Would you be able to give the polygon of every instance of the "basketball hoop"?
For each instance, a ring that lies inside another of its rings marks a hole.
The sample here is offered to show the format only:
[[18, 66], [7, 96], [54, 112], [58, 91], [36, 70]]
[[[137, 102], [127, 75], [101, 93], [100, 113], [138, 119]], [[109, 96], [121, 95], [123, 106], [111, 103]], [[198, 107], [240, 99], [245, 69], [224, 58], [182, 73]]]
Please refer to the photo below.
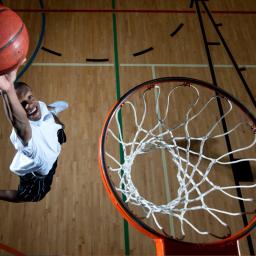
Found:
[[[129, 90], [113, 107], [106, 118], [99, 143], [99, 165], [103, 182], [112, 201], [124, 218], [144, 234], [155, 240], [158, 255], [180, 255], [184, 254], [203, 255], [231, 255], [238, 254], [237, 241], [249, 234], [256, 225], [256, 218], [253, 203], [255, 199], [256, 184], [252, 182], [243, 184], [235, 182], [232, 171], [234, 166], [239, 163], [248, 162], [252, 165], [256, 165], [255, 147], [256, 143], [256, 119], [243, 104], [222, 89], [206, 82], [189, 78], [177, 77], [167, 77], [148, 81]], [[250, 218], [249, 223], [245, 226], [237, 224], [242, 221], [239, 216], [247, 214]], [[246, 205], [245, 211], [240, 210], [238, 201]], [[226, 150], [231, 138], [233, 142], [231, 150]], [[238, 220], [229, 222], [231, 218], [238, 218]], [[239, 190], [243, 195], [250, 194], [250, 196], [240, 196]]]

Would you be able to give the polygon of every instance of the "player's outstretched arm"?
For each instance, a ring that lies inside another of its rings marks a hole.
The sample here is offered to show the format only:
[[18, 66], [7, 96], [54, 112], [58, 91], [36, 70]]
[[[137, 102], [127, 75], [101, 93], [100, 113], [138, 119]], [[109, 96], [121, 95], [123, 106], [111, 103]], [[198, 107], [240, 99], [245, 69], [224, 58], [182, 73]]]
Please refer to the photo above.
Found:
[[6, 115], [8, 119], [9, 120], [16, 131], [17, 134], [22, 141], [24, 145], [26, 145], [30, 139], [32, 135], [32, 133], [28, 118], [25, 111], [21, 105], [16, 94], [16, 93], [13, 82], [15, 81], [18, 67], [17, 69], [7, 74], [0, 76], [0, 89], [2, 92], [3, 100], [5, 108]]

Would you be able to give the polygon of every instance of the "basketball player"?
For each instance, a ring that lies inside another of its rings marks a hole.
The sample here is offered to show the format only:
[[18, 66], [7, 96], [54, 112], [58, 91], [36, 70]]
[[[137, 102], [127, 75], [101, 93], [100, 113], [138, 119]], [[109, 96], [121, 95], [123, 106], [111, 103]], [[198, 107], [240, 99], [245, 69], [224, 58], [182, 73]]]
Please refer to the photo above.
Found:
[[48, 106], [44, 102], [38, 101], [34, 96], [30, 86], [23, 82], [13, 82], [15, 81], [18, 68], [8, 74], [0, 76], [0, 89], [2, 93], [3, 101], [7, 118], [13, 127], [10, 137], [12, 143], [17, 151], [10, 166], [10, 170], [20, 177], [20, 183], [17, 190], [0, 190], [0, 200], [12, 202], [34, 202], [42, 200], [50, 190], [57, 165], [57, 160], [61, 150], [61, 144], [67, 140], [64, 131], [64, 126], [56, 116], [60, 112], [66, 109], [69, 105], [65, 102], [56, 102]]

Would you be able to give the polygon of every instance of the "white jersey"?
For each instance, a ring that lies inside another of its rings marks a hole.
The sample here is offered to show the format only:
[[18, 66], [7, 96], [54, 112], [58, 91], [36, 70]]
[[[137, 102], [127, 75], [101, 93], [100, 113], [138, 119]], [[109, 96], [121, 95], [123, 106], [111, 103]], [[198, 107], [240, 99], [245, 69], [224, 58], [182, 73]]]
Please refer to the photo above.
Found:
[[41, 119], [37, 121], [29, 121], [32, 131], [32, 138], [29, 140], [28, 145], [24, 146], [21, 140], [17, 135], [13, 128], [10, 138], [11, 141], [17, 151], [12, 162], [10, 166], [10, 170], [16, 174], [20, 176], [33, 172], [37, 172], [43, 175], [47, 175], [59, 155], [61, 150], [61, 146], [59, 142], [58, 143], [57, 131], [62, 128], [60, 124], [56, 124], [52, 114], [47, 108], [46, 104], [40, 101], [39, 102], [41, 113]]

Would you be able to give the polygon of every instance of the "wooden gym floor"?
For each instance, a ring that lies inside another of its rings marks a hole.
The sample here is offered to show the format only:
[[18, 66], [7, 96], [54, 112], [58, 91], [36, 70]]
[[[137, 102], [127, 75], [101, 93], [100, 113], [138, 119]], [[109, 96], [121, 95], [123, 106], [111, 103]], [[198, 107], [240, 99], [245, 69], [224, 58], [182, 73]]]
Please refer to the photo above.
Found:
[[[67, 142], [62, 148], [57, 171], [51, 191], [44, 200], [38, 203], [14, 204], [0, 201], [0, 242], [29, 255], [124, 255], [127, 244], [124, 239], [123, 219], [113, 206], [106, 193], [100, 177], [97, 158], [99, 137], [106, 114], [115, 101], [117, 92], [116, 86], [120, 86], [121, 95], [133, 86], [156, 77], [173, 76], [183, 76], [196, 78], [212, 82], [199, 23], [194, 6], [190, 8], [191, 0], [143, 0], [139, 1], [131, 0], [72, 0], [55, 1], [51, 0], [3, 0], [5, 5], [17, 11], [27, 26], [30, 36], [30, 50], [28, 60], [33, 62], [20, 78], [32, 86], [35, 94], [39, 99], [49, 103], [59, 100], [67, 100], [71, 107], [59, 116], [66, 125]], [[256, 31], [256, 0], [211, 0], [206, 3], [217, 23], [222, 23], [220, 29], [237, 63], [246, 69], [243, 73], [255, 100], [256, 94]], [[242, 101], [255, 116], [255, 106], [239, 79], [222, 45], [210, 45], [218, 83], [223, 88]], [[0, 111], [0, 170], [1, 174], [0, 189], [15, 189], [18, 184], [18, 178], [9, 172], [9, 166], [14, 154], [9, 138], [11, 128], [7, 122], [1, 106]], [[155, 255], [155, 250], [153, 242], [133, 228], [129, 226], [129, 241], [130, 255]], [[246, 239], [241, 242], [241, 254], [246, 255], [252, 251], [256, 252], [256, 232], [251, 235], [253, 243], [251, 248]], [[219, 42], [218, 37], [204, 13], [205, 27], [209, 42]], [[134, 54], [150, 47], [154, 48], [146, 53], [135, 57]], [[38, 11], [41, 3], [46, 10], [44, 14]], [[103, 62], [88, 61], [88, 59], [108, 59]], [[255, 182], [256, 176], [256, 166], [252, 165], [252, 170]], [[109, 12], [113, 8], [124, 12]], [[117, 70], [120, 76], [118, 84]], [[4, 251], [0, 255], [7, 255]]]

